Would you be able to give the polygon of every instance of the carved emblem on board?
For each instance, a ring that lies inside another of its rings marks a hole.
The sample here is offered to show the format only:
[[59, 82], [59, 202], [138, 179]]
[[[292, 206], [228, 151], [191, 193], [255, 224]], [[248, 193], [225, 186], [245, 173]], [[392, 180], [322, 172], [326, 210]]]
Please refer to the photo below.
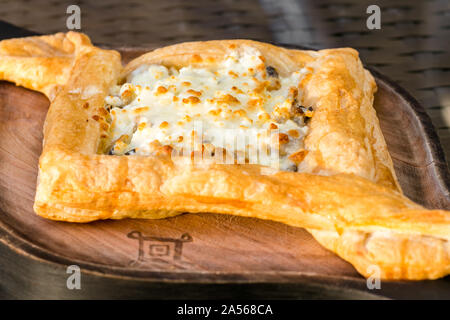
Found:
[[138, 244], [138, 253], [137, 258], [129, 263], [131, 265], [137, 265], [145, 262], [177, 264], [181, 260], [183, 245], [186, 242], [192, 242], [193, 238], [187, 233], [183, 234], [180, 238], [172, 238], [152, 236], [147, 236], [138, 231], [131, 231], [126, 237], [137, 240]]

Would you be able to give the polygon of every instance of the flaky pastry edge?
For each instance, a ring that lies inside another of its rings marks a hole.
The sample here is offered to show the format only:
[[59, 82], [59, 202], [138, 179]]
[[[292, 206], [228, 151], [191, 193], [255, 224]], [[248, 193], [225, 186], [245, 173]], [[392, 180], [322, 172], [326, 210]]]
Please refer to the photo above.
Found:
[[[102, 219], [143, 218], [162, 218], [186, 212], [213, 212], [273, 220], [308, 229], [321, 244], [354, 265], [361, 274], [367, 277], [372, 275], [370, 266], [378, 265], [383, 279], [434, 279], [450, 273], [449, 250], [450, 220], [448, 211], [427, 210], [402, 195], [373, 105], [373, 97], [376, 87], [373, 77], [363, 67], [356, 51], [350, 48], [309, 51], [291, 50], [249, 40], [231, 40], [185, 43], [154, 50], [134, 60], [123, 69], [118, 52], [94, 47], [84, 34], [70, 32], [65, 34], [0, 41], [0, 78], [46, 94], [52, 102], [44, 126], [44, 144], [39, 163], [39, 176], [34, 208], [37, 214], [50, 219], [75, 222], [86, 222]], [[192, 166], [180, 165], [164, 157], [113, 156], [97, 154], [108, 131], [104, 101], [110, 87], [140, 65], [154, 63], [170, 66], [199, 65], [215, 65], [230, 47], [239, 48], [245, 46], [257, 47], [269, 64], [283, 75], [308, 65], [315, 67], [315, 72], [303, 83], [306, 103], [316, 109], [305, 142], [308, 153], [300, 168], [302, 172], [274, 172], [270, 174], [259, 165], [218, 165]]]

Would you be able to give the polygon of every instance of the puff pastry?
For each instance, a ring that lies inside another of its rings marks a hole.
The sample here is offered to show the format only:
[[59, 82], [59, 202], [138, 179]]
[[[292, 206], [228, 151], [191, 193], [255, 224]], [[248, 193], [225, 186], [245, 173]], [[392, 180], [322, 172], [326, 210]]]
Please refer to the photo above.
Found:
[[[324, 50], [318, 52], [291, 50], [249, 40], [232, 40], [184, 43], [151, 51], [122, 67], [119, 53], [94, 47], [85, 35], [70, 32], [65, 34], [0, 41], [0, 78], [46, 94], [51, 102], [44, 128], [44, 147], [39, 163], [39, 176], [34, 209], [40, 216], [51, 219], [75, 222], [87, 222], [100, 219], [143, 218], [163, 218], [186, 212], [210, 212], [268, 219], [308, 229], [321, 244], [352, 264], [363, 276], [371, 276], [369, 266], [378, 265], [383, 279], [435, 279], [450, 273], [450, 216], [448, 211], [426, 209], [402, 195], [372, 102], [376, 87], [373, 77], [363, 67], [355, 50], [349, 48]], [[188, 66], [210, 68], [223, 60], [230, 48], [240, 50], [245, 47], [252, 47], [260, 52], [266, 65], [272, 67], [281, 77], [312, 65], [314, 70], [301, 84], [303, 104], [314, 107], [314, 113], [308, 124], [308, 132], [303, 142], [306, 155], [298, 165], [298, 172], [275, 170], [268, 175], [265, 166], [250, 164], [229, 165], [212, 163], [202, 166], [174, 162], [168, 155], [130, 156], [105, 154], [110, 140], [111, 123], [105, 101], [111, 87], [119, 83], [142, 65], [160, 65], [177, 69]]]

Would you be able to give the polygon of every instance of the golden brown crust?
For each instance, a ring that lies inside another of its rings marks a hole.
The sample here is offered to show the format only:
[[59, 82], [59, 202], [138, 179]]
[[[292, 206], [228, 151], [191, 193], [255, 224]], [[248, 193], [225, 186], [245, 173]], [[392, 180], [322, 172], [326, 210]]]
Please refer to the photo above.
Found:
[[[306, 94], [306, 102], [316, 108], [305, 144], [308, 153], [301, 167], [302, 173], [286, 172], [267, 172], [267, 168], [253, 165], [191, 165], [174, 162], [165, 157], [111, 156], [96, 154], [102, 143], [101, 135], [107, 130], [103, 104], [109, 86], [117, 80], [121, 71], [120, 60], [117, 52], [98, 49], [87, 43], [77, 43], [71, 52], [76, 52], [73, 67], [66, 83], [52, 103], [45, 124], [45, 145], [40, 161], [39, 180], [34, 209], [40, 215], [49, 219], [84, 222], [100, 219], [132, 217], [141, 218], [162, 218], [184, 212], [215, 212], [268, 219], [310, 229], [319, 242], [351, 263], [364, 275], [369, 276], [367, 267], [373, 263], [380, 267], [382, 277], [388, 279], [415, 279], [436, 278], [449, 273], [449, 251], [450, 219], [448, 211], [427, 210], [401, 195], [390, 158], [372, 104], [375, 85], [373, 78], [362, 66], [356, 51], [349, 49], [337, 49], [315, 52], [282, 49], [271, 45], [245, 40], [221, 41], [187, 43], [155, 50], [131, 62], [121, 73], [122, 78], [141, 64], [158, 63], [178, 67], [189, 64], [212, 65], [222, 58], [228, 47], [254, 46], [260, 51], [268, 64], [273, 66], [283, 75], [303, 67], [314, 68], [313, 75], [303, 84]], [[30, 73], [16, 75], [11, 70], [7, 79], [46, 92], [50, 83]], [[61, 42], [55, 41], [55, 50], [61, 50]], [[48, 60], [47, 70], [52, 70], [52, 61]]]
[[272, 45], [255, 41], [247, 40], [214, 40], [205, 42], [187, 42], [157, 49], [141, 56], [130, 62], [123, 70], [122, 77], [127, 75], [141, 65], [146, 64], [162, 64], [168, 67], [172, 66], [177, 68], [188, 65], [206, 67], [216, 65], [225, 55], [231, 49], [238, 49], [243, 46], [252, 46], [262, 52], [266, 64], [274, 67], [280, 75], [284, 76], [292, 72], [293, 66], [297, 69], [314, 60], [311, 55], [314, 51], [289, 50]]
[[449, 243], [448, 238], [442, 238], [431, 236], [419, 236], [400, 233], [390, 231], [358, 232], [347, 230], [340, 234], [332, 231], [310, 230], [319, 243], [351, 263], [365, 277], [376, 276], [374, 266], [378, 266], [381, 279], [407, 279], [411, 280], [432, 279], [443, 277], [450, 273]]
[[375, 182], [400, 190], [389, 154], [373, 107], [373, 96], [376, 89], [375, 81], [369, 72], [364, 69], [356, 51], [351, 49], [320, 50], [320, 55], [314, 63], [319, 66], [305, 86], [305, 104], [315, 106], [316, 111], [311, 121], [311, 130], [304, 143], [309, 151], [301, 169], [318, 174], [323, 171], [330, 173], [354, 173]]
[[92, 47], [90, 40], [86, 35], [74, 32], [69, 32], [66, 34], [62, 33], [46, 36], [39, 36], [4, 40], [0, 42], [0, 79], [10, 81], [24, 87], [44, 93], [52, 101], [59, 87], [66, 83], [77, 55], [84, 47]]

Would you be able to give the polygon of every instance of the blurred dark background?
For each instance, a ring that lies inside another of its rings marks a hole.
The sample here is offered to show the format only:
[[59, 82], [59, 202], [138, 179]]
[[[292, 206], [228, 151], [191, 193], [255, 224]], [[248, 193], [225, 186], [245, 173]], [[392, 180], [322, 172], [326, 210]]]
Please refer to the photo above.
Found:
[[[0, 0], [1, 20], [41, 33], [66, 32], [67, 6], [75, 4], [81, 8], [81, 31], [87, 33], [95, 43], [116, 46], [137, 46], [150, 48], [184, 41], [235, 38], [249, 38], [258, 40], [307, 46], [317, 49], [331, 47], [349, 46], [358, 49], [364, 63], [377, 69], [407, 89], [426, 109], [437, 131], [449, 162], [450, 152], [450, 0], [425, 0], [421, 1], [403, 0], [386, 1], [376, 0], [193, 0], [111, 0], [107, 1], [19, 0]], [[374, 4], [381, 8], [381, 30], [370, 30], [366, 27], [367, 7]]]

